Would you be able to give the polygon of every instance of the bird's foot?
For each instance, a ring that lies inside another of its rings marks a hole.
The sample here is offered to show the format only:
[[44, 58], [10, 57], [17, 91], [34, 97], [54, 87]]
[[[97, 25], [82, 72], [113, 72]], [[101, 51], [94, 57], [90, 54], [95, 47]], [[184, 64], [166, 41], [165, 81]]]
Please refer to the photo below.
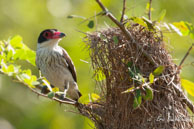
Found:
[[46, 94], [50, 91], [48, 89], [47, 86], [43, 86], [41, 90], [41, 93]]

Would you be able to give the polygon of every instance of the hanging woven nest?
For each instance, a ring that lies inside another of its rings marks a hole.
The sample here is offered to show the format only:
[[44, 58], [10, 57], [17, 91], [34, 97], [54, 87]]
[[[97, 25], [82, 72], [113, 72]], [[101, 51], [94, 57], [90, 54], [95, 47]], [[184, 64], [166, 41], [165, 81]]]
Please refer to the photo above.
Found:
[[[157, 129], [170, 129], [174, 128], [181, 129], [189, 129], [193, 128], [193, 124], [186, 109], [186, 105], [182, 102], [181, 97], [175, 90], [175, 86], [180, 88], [180, 77], [178, 67], [172, 60], [171, 56], [166, 49], [162, 34], [161, 32], [151, 31], [139, 24], [131, 23], [127, 28], [136, 42], [128, 41], [125, 37], [122, 31], [118, 28], [110, 28], [95, 32], [87, 35], [86, 40], [89, 49], [91, 60], [94, 71], [96, 71], [95, 76], [99, 77], [103, 76], [106, 78], [96, 81], [101, 90], [101, 99], [94, 103], [101, 105], [101, 113], [99, 113], [95, 123], [106, 129]], [[166, 69], [159, 75], [156, 75], [153, 83], [149, 83], [150, 79], [149, 78], [150, 75], [159, 65]], [[147, 93], [145, 89], [149, 87], [153, 91], [149, 94], [154, 98], [146, 99], [145, 97]], [[135, 99], [141, 99], [141, 100], [139, 105], [135, 105]], [[149, 55], [150, 59], [145, 56], [145, 53]], [[139, 93], [140, 98], [137, 97]], [[140, 46], [138, 49], [137, 45]]]

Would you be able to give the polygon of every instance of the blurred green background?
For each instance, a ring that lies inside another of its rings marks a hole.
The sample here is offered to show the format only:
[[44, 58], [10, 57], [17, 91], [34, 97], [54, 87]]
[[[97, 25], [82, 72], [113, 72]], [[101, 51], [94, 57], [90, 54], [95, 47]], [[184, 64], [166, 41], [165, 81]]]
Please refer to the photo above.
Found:
[[[109, 26], [114, 25], [110, 20], [105, 17], [96, 17], [97, 24], [94, 29], [87, 28], [88, 21], [82, 24], [78, 24], [84, 19], [77, 18], [67, 19], [67, 15], [73, 15], [82, 16], [87, 18], [101, 11], [101, 10], [95, 2], [95, 0], [0, 0], [0, 27], [1, 29], [0, 40], [6, 40], [16, 35], [21, 35], [25, 44], [29, 46], [31, 49], [36, 50], [37, 39], [41, 31], [48, 28], [56, 28], [65, 33], [68, 36], [62, 40], [60, 44], [63, 47], [67, 50], [75, 64], [77, 70], [78, 82], [79, 87], [82, 93], [86, 96], [90, 93], [97, 92], [94, 79], [92, 77], [93, 73], [90, 64], [80, 60], [84, 60], [90, 62], [88, 52], [83, 41], [84, 35], [76, 30], [80, 30], [84, 32], [89, 31], [94, 31], [99, 29], [105, 27], [104, 20]], [[27, 87], [13, 82], [9, 77], [0, 74], [0, 129], [92, 129], [92, 123], [81, 115], [73, 113], [70, 111], [75, 110], [74, 107], [61, 105], [53, 101], [38, 96], [30, 91]], [[194, 5], [194, 0], [153, 0], [153, 20], [158, 18], [158, 16], [163, 9], [168, 10], [164, 21], [171, 22], [187, 21], [194, 24], [194, 13], [193, 9]], [[165, 35], [165, 40], [175, 62], [178, 64], [193, 41], [190, 37], [181, 37], [174, 33], [167, 32]], [[145, 13], [146, 4], [149, 0], [127, 0], [127, 17], [147, 15]], [[190, 65], [186, 65], [194, 61], [194, 51], [192, 51], [183, 68], [181, 76], [186, 79], [194, 81], [194, 66]], [[122, 0], [102, 0], [102, 1], [116, 17], [120, 18], [122, 6]], [[21, 62], [25, 68], [31, 68], [34, 74], [38, 75], [38, 69], [24, 62]]]

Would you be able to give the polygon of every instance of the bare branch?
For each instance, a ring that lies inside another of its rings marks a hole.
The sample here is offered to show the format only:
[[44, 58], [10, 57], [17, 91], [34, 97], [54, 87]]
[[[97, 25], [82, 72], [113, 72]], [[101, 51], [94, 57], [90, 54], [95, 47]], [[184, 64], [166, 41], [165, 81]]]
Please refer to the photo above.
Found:
[[194, 45], [194, 43], [193, 43], [190, 48], [189, 48], [187, 52], [181, 61], [179, 65], [179, 67], [180, 69], [182, 65], [189, 54], [192, 49]]
[[[62, 104], [66, 104], [75, 105], [76, 103], [77, 102], [68, 98], [64, 98], [64, 100], [59, 99], [55, 97], [53, 97], [52, 100], [54, 100], [60, 103], [60, 104], [64, 103]], [[42, 96], [47, 98], [49, 97], [45, 94], [43, 94], [39, 92], [33, 88], [30, 88], [30, 90], [40, 96]]]
[[185, 96], [181, 88], [172, 82], [173, 85], [175, 90], [176, 91], [179, 96], [180, 94], [181, 99], [182, 97], [182, 102], [186, 104], [188, 108], [192, 111], [193, 114], [194, 112], [194, 106], [191, 101], [186, 97], [188, 96]]
[[121, 17], [120, 22], [123, 23], [125, 13], [126, 7], [126, 0], [123, 0], [123, 6], [122, 13]]
[[151, 19], [151, 10], [152, 4], [152, 0], [149, 0], [149, 6], [148, 17], [150, 21]]

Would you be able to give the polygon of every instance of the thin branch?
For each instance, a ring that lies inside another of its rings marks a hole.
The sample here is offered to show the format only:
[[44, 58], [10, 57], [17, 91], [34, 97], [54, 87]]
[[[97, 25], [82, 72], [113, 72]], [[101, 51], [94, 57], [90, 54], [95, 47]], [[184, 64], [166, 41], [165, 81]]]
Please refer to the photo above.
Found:
[[135, 47], [139, 50], [142, 50], [143, 55], [149, 60], [152, 65], [157, 66], [157, 65], [153, 59], [148, 53], [143, 50], [141, 46], [137, 43], [136, 42], [131, 34], [125, 27], [125, 26], [116, 19], [113, 14], [109, 12], [107, 8], [104, 6], [100, 0], [96, 0], [96, 1], [104, 12], [105, 12], [106, 16], [108, 16], [121, 30], [124, 34], [128, 41], [129, 41], [131, 40], [134, 45], [135, 43]]
[[[71, 100], [68, 98], [64, 98], [64, 100], [59, 99], [55, 97], [53, 97], [52, 100], [54, 100], [60, 103], [60, 104], [64, 103], [62, 104], [76, 105], [76, 101], [72, 100]], [[39, 92], [33, 88], [30, 88], [30, 90], [40, 96], [42, 96], [48, 98], [48, 95], [44, 94], [43, 94]], [[66, 100], [68, 101], [65, 101]]]
[[186, 104], [188, 108], [192, 111], [193, 114], [194, 112], [194, 105], [192, 103], [183, 92], [182, 89], [172, 82], [172, 83], [177, 94], [180, 95], [181, 99], [182, 97], [182, 102]]
[[189, 54], [192, 49], [194, 45], [194, 43], [193, 43], [190, 48], [189, 48], [187, 52], [181, 61], [179, 65], [179, 67], [180, 69], [182, 65]]
[[123, 23], [125, 13], [126, 7], [126, 0], [123, 0], [123, 6], [122, 13], [121, 17], [120, 22]]
[[152, 0], [149, 0], [149, 6], [148, 17], [150, 21], [151, 19], [151, 10], [152, 4]]

